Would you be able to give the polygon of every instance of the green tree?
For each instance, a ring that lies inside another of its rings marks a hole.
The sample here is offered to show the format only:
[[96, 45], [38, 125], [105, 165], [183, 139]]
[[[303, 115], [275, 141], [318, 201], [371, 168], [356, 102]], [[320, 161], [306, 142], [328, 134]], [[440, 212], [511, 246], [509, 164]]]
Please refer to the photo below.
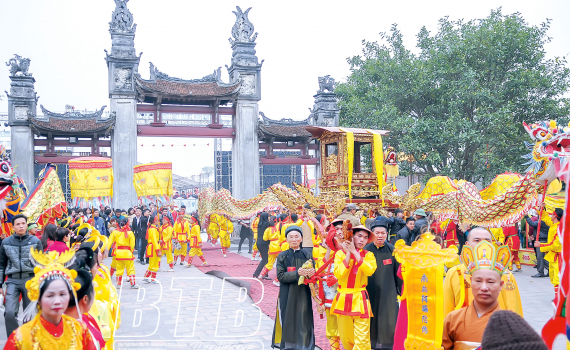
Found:
[[519, 13], [504, 16], [499, 8], [483, 19], [451, 21], [446, 17], [440, 20], [437, 33], [433, 36], [424, 26], [417, 36], [418, 54], [413, 53], [404, 46], [401, 33], [394, 24], [389, 33], [380, 33], [384, 44], [363, 41], [363, 54], [347, 59], [352, 71], [346, 83], [338, 84], [335, 91], [340, 98], [341, 114], [341, 125], [347, 126], [389, 130], [390, 134], [384, 139], [384, 144], [396, 147], [397, 151], [412, 156], [415, 162], [401, 162], [402, 173], [413, 172], [427, 178], [440, 174], [459, 179], [488, 182], [497, 174], [507, 171], [523, 171], [521, 155], [525, 153], [524, 141], [531, 141], [522, 126], [522, 122], [534, 122], [551, 119], [566, 123], [570, 108], [570, 99], [563, 97], [570, 87], [570, 71], [566, 66], [565, 58], [546, 59], [544, 45], [552, 39], [546, 35], [550, 25], [549, 20], [538, 26], [530, 26]]

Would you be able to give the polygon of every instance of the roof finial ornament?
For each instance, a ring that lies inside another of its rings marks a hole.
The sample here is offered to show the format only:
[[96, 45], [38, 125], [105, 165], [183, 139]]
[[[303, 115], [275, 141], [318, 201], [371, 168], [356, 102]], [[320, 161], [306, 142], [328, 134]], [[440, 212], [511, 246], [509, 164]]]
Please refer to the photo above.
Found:
[[323, 93], [327, 91], [328, 91], [333, 94], [334, 90], [335, 80], [330, 75], [326, 75], [323, 77], [318, 77], [319, 88], [318, 93]]
[[133, 21], [132, 13], [128, 10], [127, 5], [128, 0], [115, 0], [116, 7], [112, 15], [112, 20], [109, 24], [110, 26], [109, 30], [111, 34], [134, 34], [136, 30], [136, 25]]
[[251, 9], [251, 6], [244, 13], [239, 6], [236, 6], [237, 11], [232, 11], [236, 16], [236, 21], [232, 29], [232, 35], [234, 39], [228, 38], [232, 46], [237, 42], [255, 42], [257, 36], [257, 32], [254, 33], [254, 27], [252, 23], [248, 20], [248, 14]]
[[13, 76], [17, 76], [19, 72], [21, 76], [31, 76], [31, 73], [27, 73], [30, 65], [30, 61], [32, 61], [28, 58], [24, 58], [16, 54], [14, 54], [14, 58], [9, 59], [8, 63], [7, 61], [5, 65], [10, 67], [10, 75]]

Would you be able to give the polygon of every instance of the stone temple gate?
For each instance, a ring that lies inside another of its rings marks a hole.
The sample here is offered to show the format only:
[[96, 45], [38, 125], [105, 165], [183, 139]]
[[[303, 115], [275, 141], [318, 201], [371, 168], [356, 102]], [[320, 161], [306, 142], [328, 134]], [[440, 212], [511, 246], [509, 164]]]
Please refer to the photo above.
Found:
[[[127, 208], [136, 203], [136, 194], [133, 184], [133, 168], [137, 163], [137, 136], [232, 138], [231, 167], [231, 192], [238, 199], [252, 198], [260, 193], [260, 165], [319, 165], [316, 141], [304, 127], [309, 125], [338, 126], [339, 112], [333, 92], [334, 79], [328, 76], [319, 78], [319, 89], [315, 96], [315, 103], [308, 118], [302, 121], [294, 121], [290, 119], [272, 120], [260, 113], [258, 103], [261, 98], [261, 70], [263, 61], [259, 62], [255, 49], [257, 33], [248, 18], [249, 9], [243, 11], [237, 6], [236, 21], [232, 28], [230, 42], [232, 50], [231, 65], [226, 67], [230, 81], [226, 83], [221, 80], [221, 67], [202, 78], [189, 80], [172, 77], [162, 72], [151, 63], [149, 79], [145, 79], [138, 71], [141, 54], [137, 55], [134, 42], [136, 26], [127, 5], [128, 0], [115, 0], [116, 5], [109, 28], [112, 44], [110, 52], [105, 51], [108, 70], [108, 87], [110, 102], [110, 113], [104, 115], [105, 106], [93, 113], [84, 113], [68, 110], [64, 113], [54, 113], [41, 106], [43, 117], [36, 114], [37, 97], [34, 88], [35, 80], [28, 71], [30, 60], [17, 56], [11, 60], [11, 88], [8, 97], [8, 117], [11, 128], [12, 161], [28, 186], [34, 183], [34, 164], [49, 163], [66, 163], [73, 156], [63, 156], [54, 151], [56, 146], [91, 147], [90, 156], [101, 156], [100, 147], [110, 147], [114, 172], [114, 207]], [[173, 113], [187, 115], [208, 115], [208, 119], [194, 125], [177, 125], [164, 116]], [[298, 150], [297, 156], [281, 157], [273, 150]], [[46, 147], [41, 155], [33, 153], [37, 147]], [[146, 122], [141, 122], [140, 114], [151, 118]]]

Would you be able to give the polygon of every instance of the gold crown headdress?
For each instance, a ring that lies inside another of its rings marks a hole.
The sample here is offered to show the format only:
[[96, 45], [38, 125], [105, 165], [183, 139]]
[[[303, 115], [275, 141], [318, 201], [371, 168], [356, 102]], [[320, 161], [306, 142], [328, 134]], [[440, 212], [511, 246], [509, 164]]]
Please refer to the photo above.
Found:
[[[103, 237], [106, 238], [106, 237], [101, 235], [99, 231], [92, 227], [91, 226], [90, 231], [86, 236], [86, 239], [82, 242], [84, 243], [93, 242], [93, 246], [92, 248], [94, 252], [97, 248], [98, 248], [101, 241], [103, 241]], [[105, 250], [106, 240], [104, 241], [104, 245], [101, 250], [101, 251]]]
[[71, 223], [71, 217], [68, 216], [59, 221], [59, 226], [65, 228], [69, 228], [69, 227]]
[[92, 230], [93, 229], [91, 225], [87, 223], [81, 223], [75, 230], [78, 235], [79, 233], [82, 229], [87, 228], [88, 232], [85, 236], [86, 237]]
[[501, 276], [506, 270], [511, 257], [511, 253], [509, 248], [505, 245], [500, 246], [497, 248], [491, 243], [487, 241], [482, 241], [474, 247], [464, 245], [461, 254], [461, 260], [466, 266], [469, 274], [481, 269], [487, 269], [497, 271]]
[[31, 280], [27, 281], [25, 285], [28, 292], [28, 296], [31, 301], [38, 301], [41, 288], [46, 281], [51, 279], [60, 278], [65, 280], [73, 291], [77, 291], [81, 286], [73, 281], [77, 275], [76, 271], [67, 269], [71, 265], [72, 265], [75, 260], [75, 251], [69, 250], [60, 254], [56, 251], [52, 251], [45, 253], [32, 248], [30, 251], [31, 261], [35, 266], [34, 271], [35, 275]]

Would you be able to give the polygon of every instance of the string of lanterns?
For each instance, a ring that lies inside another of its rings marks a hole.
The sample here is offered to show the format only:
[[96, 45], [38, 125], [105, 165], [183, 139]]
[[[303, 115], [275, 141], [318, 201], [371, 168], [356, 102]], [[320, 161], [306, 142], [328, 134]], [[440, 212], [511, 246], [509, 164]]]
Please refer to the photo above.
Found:
[[142, 144], [139, 146], [144, 147], [145, 145], [148, 147], [172, 147], [170, 148], [177, 147], [187, 147], [204, 146], [204, 145], [209, 147], [211, 145], [208, 143], [196, 143], [192, 144], [182, 144], [184, 145], [172, 144], [169, 145], [165, 144]]

